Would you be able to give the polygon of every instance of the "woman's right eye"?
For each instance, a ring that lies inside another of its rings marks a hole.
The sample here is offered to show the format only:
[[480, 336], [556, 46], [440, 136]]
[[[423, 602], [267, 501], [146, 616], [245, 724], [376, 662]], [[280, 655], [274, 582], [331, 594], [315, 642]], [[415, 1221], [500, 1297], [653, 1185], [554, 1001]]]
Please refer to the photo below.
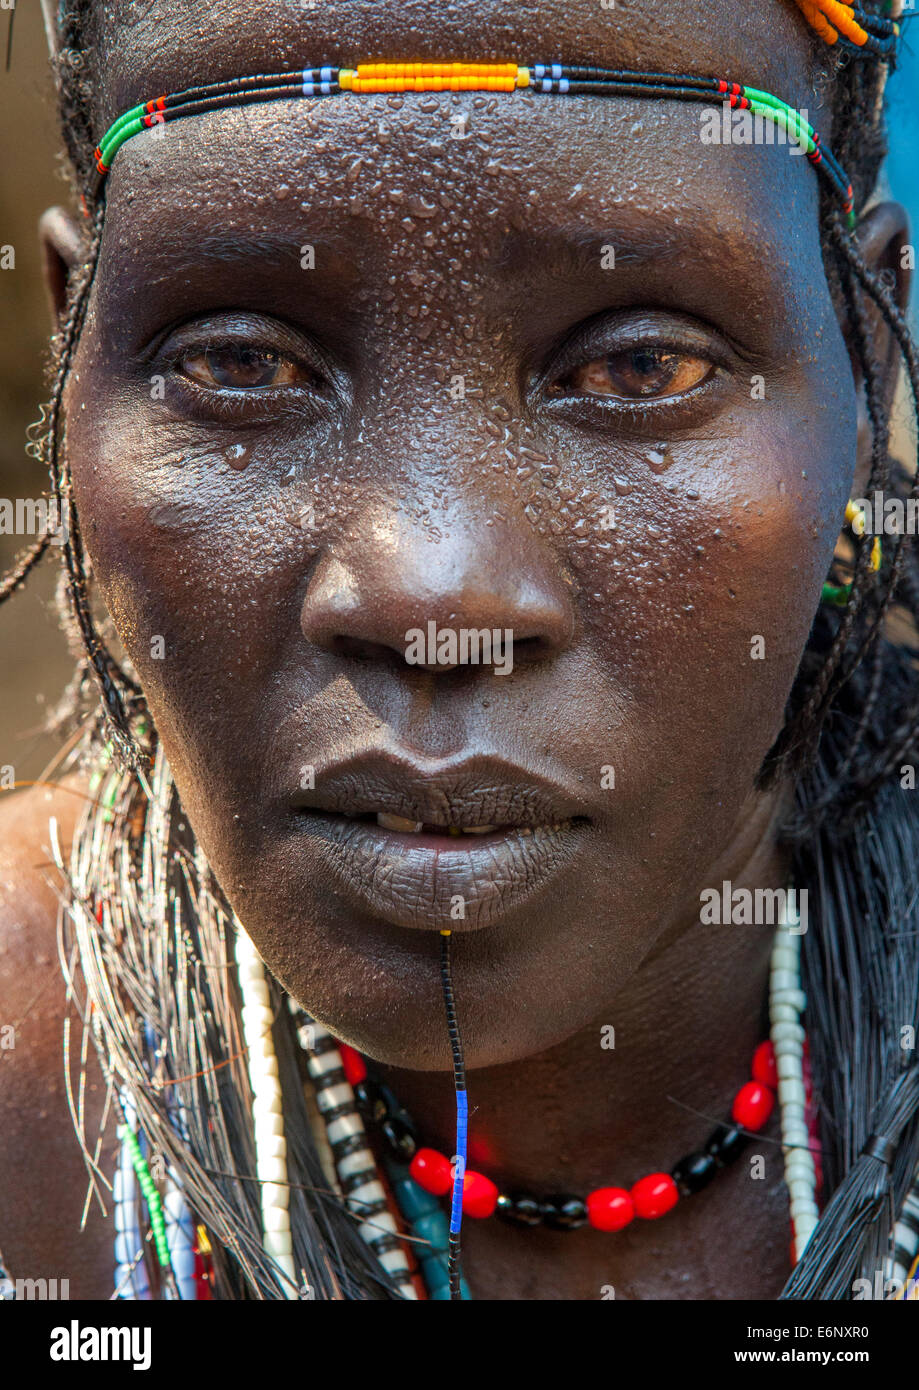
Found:
[[317, 385], [319, 380], [316, 373], [293, 358], [273, 349], [240, 343], [215, 346], [183, 353], [175, 363], [181, 373], [199, 385], [210, 389], [248, 391], [293, 386]]

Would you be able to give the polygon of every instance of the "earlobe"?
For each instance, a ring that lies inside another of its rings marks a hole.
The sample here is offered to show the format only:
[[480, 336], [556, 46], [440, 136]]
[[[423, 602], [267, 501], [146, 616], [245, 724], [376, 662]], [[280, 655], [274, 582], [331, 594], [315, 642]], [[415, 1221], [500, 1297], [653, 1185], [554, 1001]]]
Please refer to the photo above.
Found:
[[45, 284], [48, 295], [53, 329], [57, 330], [66, 306], [68, 280], [74, 268], [80, 264], [84, 253], [84, 243], [77, 222], [64, 208], [56, 206], [45, 211], [39, 220], [39, 232], [42, 254]]

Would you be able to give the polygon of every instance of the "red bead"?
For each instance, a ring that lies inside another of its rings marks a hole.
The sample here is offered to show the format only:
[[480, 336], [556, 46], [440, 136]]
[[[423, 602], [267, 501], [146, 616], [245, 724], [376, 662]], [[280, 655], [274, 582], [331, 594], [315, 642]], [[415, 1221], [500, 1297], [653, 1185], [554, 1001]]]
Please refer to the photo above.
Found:
[[631, 1189], [631, 1197], [636, 1215], [645, 1219], [657, 1219], [673, 1208], [679, 1199], [678, 1189], [672, 1177], [666, 1173], [653, 1173], [637, 1181]]
[[495, 1184], [484, 1175], [467, 1169], [464, 1174], [463, 1182], [462, 1210], [464, 1215], [479, 1219], [490, 1217], [494, 1212], [499, 1193]]
[[775, 1094], [770, 1088], [757, 1081], [750, 1081], [739, 1090], [735, 1098], [732, 1109], [732, 1117], [737, 1124], [747, 1130], [758, 1131], [766, 1124], [772, 1112], [775, 1101]]
[[421, 1148], [416, 1153], [409, 1166], [410, 1175], [421, 1188], [435, 1196], [445, 1195], [452, 1188], [453, 1182], [452, 1167], [449, 1160], [442, 1154], [429, 1148]]
[[752, 1075], [754, 1080], [774, 1090], [778, 1089], [778, 1080], [774, 1048], [771, 1040], [766, 1040], [758, 1046], [753, 1056], [752, 1067]]
[[361, 1054], [347, 1044], [339, 1043], [339, 1049], [346, 1078], [350, 1085], [355, 1086], [367, 1078], [367, 1067]]
[[595, 1190], [588, 1195], [586, 1203], [589, 1223], [596, 1229], [607, 1232], [613, 1232], [622, 1229], [633, 1220], [635, 1213], [631, 1194], [624, 1188], [608, 1187]]

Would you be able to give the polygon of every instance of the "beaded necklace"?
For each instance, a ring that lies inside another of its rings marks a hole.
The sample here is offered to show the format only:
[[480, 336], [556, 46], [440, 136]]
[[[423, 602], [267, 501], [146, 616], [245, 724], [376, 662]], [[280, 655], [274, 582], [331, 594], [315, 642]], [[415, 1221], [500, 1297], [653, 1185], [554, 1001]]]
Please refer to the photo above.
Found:
[[[605, 1233], [621, 1230], [635, 1219], [660, 1219], [682, 1199], [702, 1190], [742, 1152], [749, 1138], [765, 1126], [779, 1098], [786, 1181], [790, 1194], [793, 1261], [798, 1260], [818, 1219], [817, 1193], [821, 1179], [814, 1155], [818, 1145], [814, 1120], [808, 1127], [809, 1080], [805, 1035], [799, 1019], [805, 1002], [800, 986], [800, 936], [793, 933], [797, 923], [790, 917], [776, 932], [770, 971], [770, 1038], [755, 1049], [751, 1078], [736, 1094], [729, 1121], [717, 1127], [703, 1148], [679, 1161], [669, 1172], [655, 1172], [638, 1179], [631, 1188], [603, 1187], [589, 1194], [586, 1201], [566, 1194], [540, 1199], [531, 1194], [501, 1191], [483, 1174], [466, 1169], [462, 1175], [461, 1212], [478, 1220], [495, 1214], [513, 1224], [573, 1231], [587, 1224]], [[373, 1181], [374, 1167], [361, 1118], [378, 1129], [389, 1153], [384, 1162], [401, 1213], [413, 1239], [431, 1242], [421, 1264], [429, 1299], [449, 1299], [449, 1229], [438, 1201], [454, 1189], [457, 1165], [436, 1150], [419, 1146], [413, 1121], [388, 1088], [370, 1075], [365, 1058], [303, 1014], [298, 1035], [318, 1090], [319, 1105], [343, 1189], [354, 1202], [356, 1188]], [[360, 1151], [360, 1171], [355, 1175], [351, 1162], [355, 1144]], [[349, 1128], [345, 1133], [336, 1127], [341, 1116], [348, 1116]], [[458, 1297], [470, 1298], [468, 1287], [462, 1280]]]

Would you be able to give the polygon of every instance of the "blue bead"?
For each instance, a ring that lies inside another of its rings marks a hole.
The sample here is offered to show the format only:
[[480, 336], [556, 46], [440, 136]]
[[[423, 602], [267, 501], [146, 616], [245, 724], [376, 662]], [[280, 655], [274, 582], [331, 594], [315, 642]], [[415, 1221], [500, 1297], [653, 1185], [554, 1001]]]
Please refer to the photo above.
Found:
[[[430, 1242], [431, 1252], [446, 1251], [448, 1247], [449, 1227], [446, 1215], [439, 1209], [418, 1218], [413, 1224], [413, 1234], [421, 1239]], [[415, 1248], [419, 1259], [423, 1261], [426, 1257], [424, 1246], [419, 1246]]]

